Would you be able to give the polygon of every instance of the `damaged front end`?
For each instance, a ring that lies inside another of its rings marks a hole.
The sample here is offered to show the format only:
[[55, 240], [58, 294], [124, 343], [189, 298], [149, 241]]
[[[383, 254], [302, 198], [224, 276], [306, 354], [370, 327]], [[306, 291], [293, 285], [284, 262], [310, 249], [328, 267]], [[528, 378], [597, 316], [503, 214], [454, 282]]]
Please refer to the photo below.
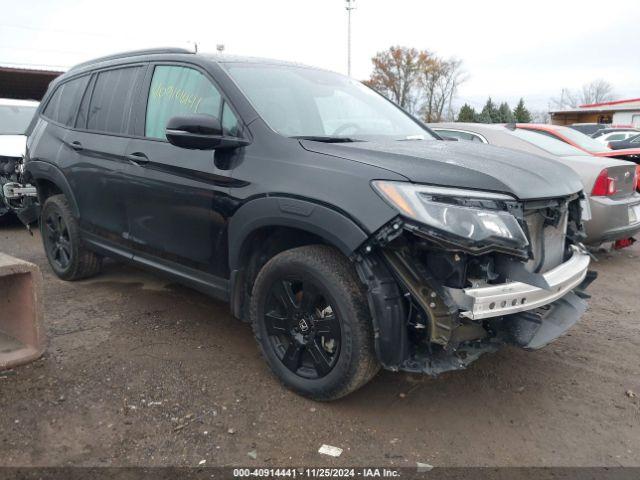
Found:
[[595, 279], [595, 272], [588, 272], [590, 257], [580, 242], [584, 237], [582, 222], [583, 195], [579, 193], [565, 197], [523, 202], [511, 196], [497, 193], [418, 185], [399, 182], [374, 182], [375, 190], [402, 214], [381, 229], [362, 247], [356, 262], [359, 275], [368, 288], [379, 359], [385, 368], [432, 374], [463, 368], [484, 353], [496, 350], [506, 343], [529, 349], [540, 348], [557, 338], [577, 322], [586, 309], [584, 289]]
[[23, 158], [0, 156], [0, 216], [11, 212], [15, 213], [21, 222], [29, 229], [31, 224], [37, 220], [39, 215], [39, 207], [37, 191], [35, 186], [24, 182], [24, 162]]

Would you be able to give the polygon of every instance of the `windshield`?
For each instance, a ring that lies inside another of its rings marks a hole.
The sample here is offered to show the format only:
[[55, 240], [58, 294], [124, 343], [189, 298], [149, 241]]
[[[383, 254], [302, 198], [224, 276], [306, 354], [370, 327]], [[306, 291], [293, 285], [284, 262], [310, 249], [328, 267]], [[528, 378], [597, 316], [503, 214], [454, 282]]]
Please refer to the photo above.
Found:
[[552, 154], [560, 156], [590, 156], [590, 154], [554, 137], [534, 131], [519, 128], [514, 131], [510, 132], [515, 136], [532, 144]]
[[334, 73], [309, 68], [283, 65], [249, 64], [229, 63], [224, 66], [260, 115], [273, 130], [285, 136], [294, 137], [342, 137], [354, 139], [366, 139], [370, 137], [386, 137], [396, 139], [436, 139], [432, 135], [396, 106], [356, 80]]
[[35, 106], [26, 106], [0, 105], [0, 135], [21, 135], [25, 134], [27, 128], [33, 117], [37, 107]]
[[601, 153], [611, 151], [603, 143], [585, 134], [573, 129], [566, 127], [558, 127], [558, 133], [573, 142], [580, 147], [592, 153]]

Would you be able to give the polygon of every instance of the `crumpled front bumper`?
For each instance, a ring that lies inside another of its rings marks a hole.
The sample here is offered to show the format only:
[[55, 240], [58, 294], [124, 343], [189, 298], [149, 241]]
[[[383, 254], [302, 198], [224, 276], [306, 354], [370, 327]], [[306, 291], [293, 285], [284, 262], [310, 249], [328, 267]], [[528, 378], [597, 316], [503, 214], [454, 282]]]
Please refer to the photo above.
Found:
[[573, 254], [569, 260], [541, 275], [550, 288], [542, 288], [517, 281], [496, 285], [481, 287], [461, 289], [447, 289], [461, 310], [461, 315], [473, 320], [477, 320], [508, 315], [530, 310], [553, 303], [581, 284], [587, 275], [590, 259], [589, 254], [574, 246]]

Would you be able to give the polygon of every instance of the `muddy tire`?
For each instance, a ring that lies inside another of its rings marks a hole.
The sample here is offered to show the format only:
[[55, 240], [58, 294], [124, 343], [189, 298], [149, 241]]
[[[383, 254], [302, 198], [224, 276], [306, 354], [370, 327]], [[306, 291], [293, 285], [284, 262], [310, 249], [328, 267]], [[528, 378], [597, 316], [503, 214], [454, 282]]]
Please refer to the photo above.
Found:
[[80, 238], [78, 224], [69, 207], [66, 197], [60, 194], [49, 197], [44, 203], [41, 214], [40, 227], [44, 248], [50, 265], [57, 276], [62, 279], [70, 281], [83, 279], [96, 275], [101, 270], [102, 258], [84, 247]]
[[320, 245], [295, 248], [276, 255], [260, 271], [254, 284], [250, 307], [250, 315], [254, 333], [263, 355], [271, 369], [284, 385], [301, 395], [317, 400], [327, 401], [342, 397], [365, 385], [381, 368], [375, 356], [372, 324], [365, 293], [350, 262], [335, 249]]

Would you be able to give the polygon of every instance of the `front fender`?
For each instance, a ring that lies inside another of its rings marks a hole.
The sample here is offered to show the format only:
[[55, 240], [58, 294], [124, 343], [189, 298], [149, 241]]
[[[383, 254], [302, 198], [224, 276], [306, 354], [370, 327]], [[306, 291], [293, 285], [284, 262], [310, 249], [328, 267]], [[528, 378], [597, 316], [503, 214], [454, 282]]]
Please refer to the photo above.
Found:
[[235, 212], [229, 223], [229, 266], [232, 271], [240, 269], [243, 243], [254, 232], [261, 228], [278, 226], [296, 228], [318, 235], [349, 257], [368, 237], [367, 233], [352, 220], [342, 213], [326, 206], [307, 200], [283, 196], [279, 197], [270, 196], [257, 198], [246, 203]]

